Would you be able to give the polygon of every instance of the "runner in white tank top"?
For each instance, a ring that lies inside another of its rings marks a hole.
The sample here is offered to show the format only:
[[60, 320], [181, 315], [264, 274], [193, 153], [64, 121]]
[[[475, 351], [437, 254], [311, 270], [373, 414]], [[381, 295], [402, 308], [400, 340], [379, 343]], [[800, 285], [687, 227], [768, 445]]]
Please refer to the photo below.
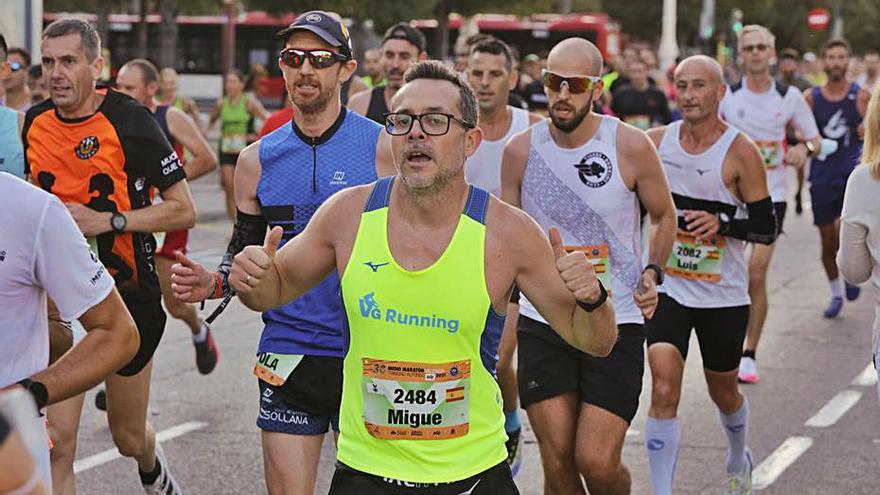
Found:
[[691, 330], [696, 330], [710, 397], [717, 406], [729, 442], [726, 493], [751, 493], [752, 457], [746, 446], [748, 427], [748, 403], [737, 389], [737, 369], [749, 315], [749, 302], [745, 248], [746, 242], [769, 244], [776, 238], [775, 218], [761, 155], [752, 140], [718, 118], [718, 107], [725, 90], [721, 66], [714, 60], [702, 55], [683, 60], [675, 72], [675, 82], [684, 121], [647, 132], [658, 148], [679, 214], [677, 238], [666, 264], [667, 277], [655, 315], [647, 324], [648, 355], [652, 374], [651, 406], [645, 428], [645, 440], [655, 495], [672, 495], [681, 426], [676, 417]]
[[[782, 233], [786, 209], [787, 189], [786, 165], [802, 168], [810, 156], [818, 156], [821, 140], [814, 118], [803, 96], [797, 88], [776, 83], [770, 74], [770, 62], [776, 57], [774, 36], [764, 26], [746, 25], [740, 33], [739, 55], [745, 74], [740, 84], [731, 86], [720, 105], [721, 117], [757, 143], [764, 159], [769, 187], [777, 219], [777, 232]], [[767, 314], [768, 300], [766, 287], [767, 273], [775, 246], [755, 245], [749, 261], [751, 307], [745, 349], [740, 367], [740, 382], [753, 383], [758, 380], [755, 359], [755, 352]], [[790, 121], [807, 141], [790, 146], [786, 143], [786, 126]]]
[[[534, 306], [523, 297], [518, 331], [520, 397], [538, 439], [543, 459], [545, 490], [555, 493], [583, 493], [582, 477], [591, 493], [629, 493], [631, 482], [628, 469], [619, 460], [626, 431], [638, 407], [644, 368], [644, 319], [653, 316], [657, 299], [656, 285], [663, 282], [663, 265], [668, 258], [675, 231], [674, 205], [656, 150], [643, 132], [616, 119], [591, 113], [592, 103], [601, 93], [601, 56], [593, 44], [576, 37], [559, 43], [551, 52], [543, 79], [549, 102], [550, 117], [511, 139], [505, 151], [502, 173], [502, 200], [524, 208], [545, 230], [556, 226], [567, 249], [582, 250], [594, 262], [598, 276], [615, 304], [619, 338], [610, 356], [600, 359], [577, 351], [556, 337]], [[640, 236], [640, 200], [648, 210], [654, 229], [650, 244], [649, 268], [642, 267]]]
[[[508, 105], [509, 94], [516, 84], [517, 76], [513, 68], [514, 57], [508, 45], [501, 40], [491, 39], [478, 43], [471, 48], [466, 73], [469, 83], [476, 93], [480, 111], [479, 126], [483, 134], [483, 139], [477, 151], [467, 159], [465, 166], [465, 177], [468, 182], [484, 189], [501, 198], [501, 170], [504, 147], [511, 138], [539, 120], [541, 116]], [[502, 395], [509, 464], [513, 475], [517, 475], [522, 463], [522, 442], [516, 376], [512, 361], [517, 343], [516, 334], [519, 294], [516, 290], [511, 299], [499, 347], [496, 374]]]

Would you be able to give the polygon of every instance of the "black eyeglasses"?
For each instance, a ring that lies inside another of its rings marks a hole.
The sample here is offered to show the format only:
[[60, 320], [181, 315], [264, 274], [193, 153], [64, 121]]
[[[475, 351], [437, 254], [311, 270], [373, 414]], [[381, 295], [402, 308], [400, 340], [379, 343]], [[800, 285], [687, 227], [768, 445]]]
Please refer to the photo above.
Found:
[[761, 43], [763, 44], [747, 45], [742, 46], [742, 52], [750, 53], [756, 50], [762, 52], [768, 49], [769, 45]]
[[26, 67], [22, 64], [17, 62], [10, 62], [9, 65], [12, 72], [16, 72], [25, 68]]
[[593, 89], [602, 79], [597, 76], [573, 76], [565, 77], [544, 69], [541, 75], [543, 85], [555, 92], [560, 91], [563, 83], [567, 85], [571, 94], [577, 94], [584, 93]]
[[385, 129], [388, 134], [395, 136], [407, 135], [411, 130], [414, 122], [418, 120], [421, 128], [424, 133], [431, 136], [440, 136], [448, 133], [450, 127], [450, 123], [453, 119], [466, 129], [471, 129], [475, 127], [474, 125], [447, 113], [433, 112], [421, 114], [417, 114], [399, 113], [386, 113], [383, 115], [385, 119]]
[[280, 52], [279, 57], [282, 63], [292, 68], [300, 68], [307, 58], [314, 69], [322, 69], [330, 67], [338, 62], [344, 62], [349, 60], [349, 57], [343, 54], [324, 49], [314, 50], [302, 50], [289, 48]]

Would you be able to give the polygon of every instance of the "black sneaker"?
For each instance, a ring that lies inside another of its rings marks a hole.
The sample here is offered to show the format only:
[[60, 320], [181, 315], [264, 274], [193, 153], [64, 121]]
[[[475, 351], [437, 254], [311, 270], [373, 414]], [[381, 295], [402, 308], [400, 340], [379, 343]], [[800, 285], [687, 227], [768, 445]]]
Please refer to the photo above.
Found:
[[106, 412], [107, 408], [106, 391], [102, 387], [97, 393], [95, 397], [95, 407], [99, 410]]
[[802, 201], [801, 194], [798, 192], [795, 196], [795, 212], [798, 216], [802, 215], [803, 211]]
[[206, 339], [203, 343], [194, 342], [196, 354], [196, 362], [199, 372], [204, 375], [211, 373], [219, 361], [219, 349], [214, 340], [209, 327], [203, 323], [206, 329]]
[[507, 432], [508, 439], [505, 443], [506, 448], [508, 453], [507, 462], [510, 468], [512, 477], [515, 477], [520, 469], [522, 464], [522, 447], [521, 428], [516, 429], [518, 430]]

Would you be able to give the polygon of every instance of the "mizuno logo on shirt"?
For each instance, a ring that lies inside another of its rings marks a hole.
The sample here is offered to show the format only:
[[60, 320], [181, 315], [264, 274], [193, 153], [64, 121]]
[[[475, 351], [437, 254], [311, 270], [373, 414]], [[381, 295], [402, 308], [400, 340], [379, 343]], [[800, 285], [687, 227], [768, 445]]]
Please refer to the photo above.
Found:
[[375, 264], [369, 261], [364, 263], [364, 265], [368, 266], [374, 273], [378, 272], [378, 269], [389, 264], [389, 262]]
[[701, 176], [710, 171], [712, 170], [710, 169], [696, 169], [696, 172]]

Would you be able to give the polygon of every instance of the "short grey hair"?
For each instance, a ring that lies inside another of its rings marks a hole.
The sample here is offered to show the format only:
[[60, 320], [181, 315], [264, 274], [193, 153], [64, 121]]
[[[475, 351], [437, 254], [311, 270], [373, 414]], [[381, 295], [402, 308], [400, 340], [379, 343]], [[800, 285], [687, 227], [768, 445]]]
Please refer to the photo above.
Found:
[[474, 127], [479, 126], [479, 113], [477, 101], [474, 91], [458, 72], [439, 61], [434, 60], [420, 62], [415, 64], [406, 71], [404, 78], [406, 83], [421, 79], [438, 80], [448, 81], [459, 88], [459, 109], [462, 115], [463, 120]]
[[751, 24], [743, 27], [739, 34], [740, 47], [742, 46], [741, 41], [743, 37], [747, 34], [752, 33], [762, 33], [766, 39], [767, 43], [771, 48], [775, 48], [775, 37], [769, 29], [761, 25], [755, 24]]
[[81, 19], [70, 18], [66, 19], [60, 19], [55, 21], [45, 28], [42, 34], [42, 38], [55, 38], [73, 34], [79, 34], [81, 40], [81, 44], [88, 62], [92, 62], [99, 56], [101, 49], [101, 43], [100, 38], [95, 28], [88, 22]]

